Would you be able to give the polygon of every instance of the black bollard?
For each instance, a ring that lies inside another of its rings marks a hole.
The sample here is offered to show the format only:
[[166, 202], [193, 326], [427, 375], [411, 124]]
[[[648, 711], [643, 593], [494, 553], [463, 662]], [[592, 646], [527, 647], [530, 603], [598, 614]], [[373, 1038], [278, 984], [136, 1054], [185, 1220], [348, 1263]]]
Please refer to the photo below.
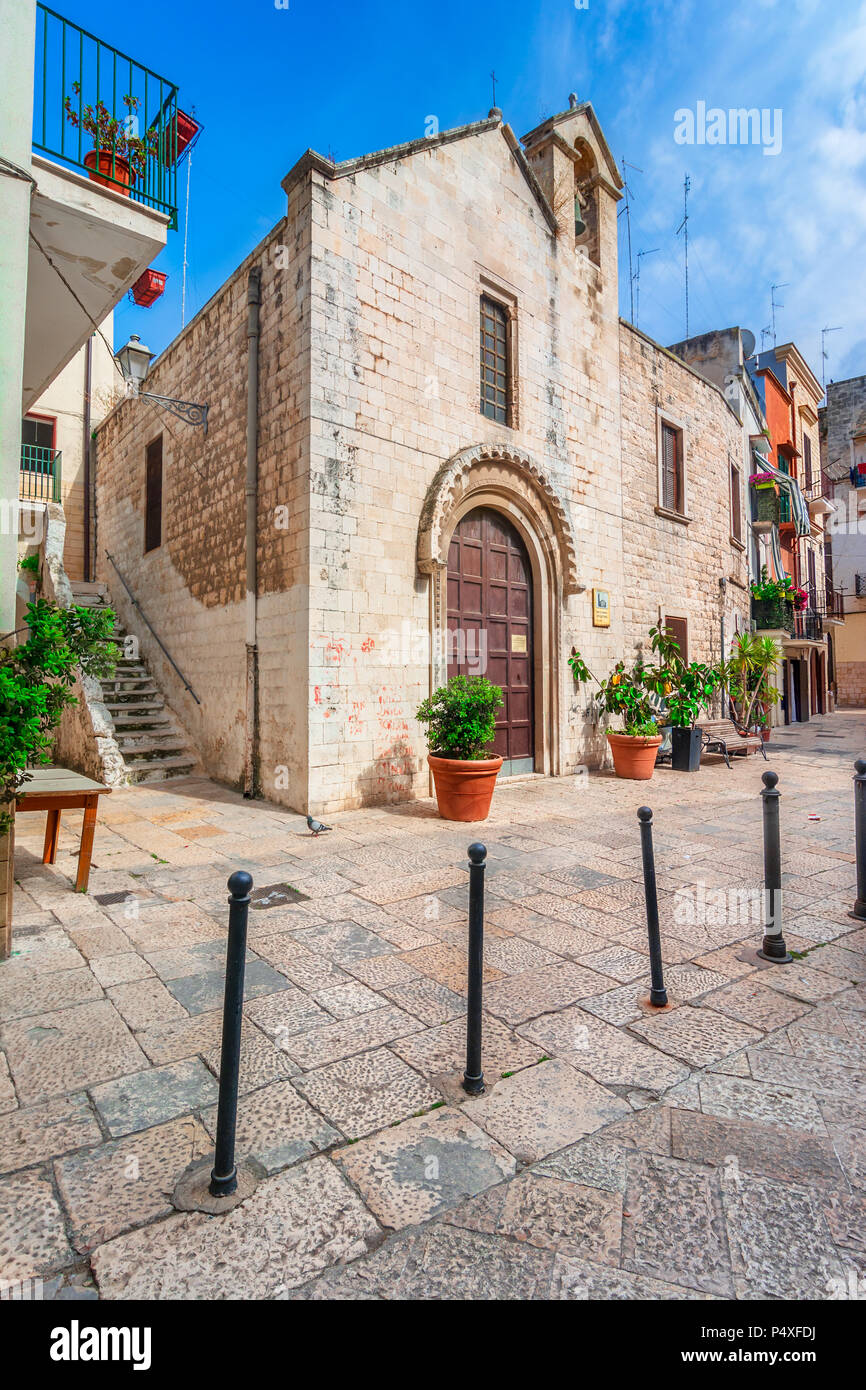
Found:
[[481, 842], [469, 846], [469, 914], [467, 1038], [466, 1067], [462, 1084], [464, 1090], [470, 1095], [478, 1095], [484, 1092], [481, 1051], [482, 1047], [483, 934], [484, 930], [484, 888], [486, 848]]
[[219, 1086], [218, 1112], [214, 1162], [209, 1187], [210, 1194], [215, 1197], [228, 1197], [236, 1191], [238, 1183], [234, 1154], [236, 1128], [248, 911], [253, 881], [248, 872], [238, 871], [228, 879], [230, 897]]
[[652, 809], [645, 806], [638, 809], [637, 813], [640, 824], [641, 843], [651, 974], [650, 1004], [657, 1007], [665, 1007], [668, 1003], [667, 991], [664, 985], [655, 870], [652, 836]]
[[859, 759], [855, 763], [854, 792], [855, 804], [855, 839], [857, 894], [850, 916], [856, 919], [866, 919], [866, 761]]
[[782, 932], [782, 899], [779, 794], [777, 789], [778, 775], [771, 770], [761, 775], [764, 788], [761, 793], [763, 804], [764, 901], [765, 915], [765, 928], [761, 947], [756, 954], [770, 963], [792, 963], [792, 958], [787, 949]]

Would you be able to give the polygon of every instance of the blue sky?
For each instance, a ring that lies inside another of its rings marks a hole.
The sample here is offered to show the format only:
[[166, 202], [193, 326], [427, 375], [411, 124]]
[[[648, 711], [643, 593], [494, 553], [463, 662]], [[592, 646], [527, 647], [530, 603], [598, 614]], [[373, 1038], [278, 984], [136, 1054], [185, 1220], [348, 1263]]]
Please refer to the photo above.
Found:
[[[205, 129], [192, 157], [187, 318], [192, 316], [284, 211], [280, 179], [308, 145], [341, 159], [422, 135], [426, 118], [435, 114], [442, 129], [484, 117], [492, 103], [490, 71], [497, 73], [497, 103], [519, 136], [567, 103], [569, 90], [592, 102], [615, 156], [632, 163], [632, 252], [653, 251], [641, 260], [639, 327], [665, 344], [685, 335], [682, 216], [684, 174], [690, 174], [690, 332], [738, 323], [753, 330], [759, 345], [770, 320], [770, 285], [778, 283], [777, 341], [795, 340], [819, 377], [821, 328], [842, 326], [828, 337], [827, 379], [866, 373], [866, 0], [594, 0], [455, 0], [349, 3], [345, 0], [289, 0], [285, 10], [271, 1], [151, 0], [146, 9], [94, 0], [62, 0], [63, 14], [179, 84], [181, 107], [194, 109]], [[675, 143], [675, 113], [705, 107], [781, 110], [781, 151], [767, 156], [760, 145]], [[169, 273], [165, 297], [149, 311], [125, 304], [116, 311], [117, 344], [133, 330], [160, 351], [180, 328], [182, 227], [155, 264]], [[620, 308], [631, 316], [624, 218], [620, 219]]]

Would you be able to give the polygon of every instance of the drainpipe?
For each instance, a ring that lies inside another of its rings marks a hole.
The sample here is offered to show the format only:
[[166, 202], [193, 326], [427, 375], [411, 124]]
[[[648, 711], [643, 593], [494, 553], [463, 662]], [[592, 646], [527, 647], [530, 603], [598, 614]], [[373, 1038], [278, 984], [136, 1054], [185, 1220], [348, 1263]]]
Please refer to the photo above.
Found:
[[92, 370], [92, 335], [87, 341], [85, 348], [83, 421], [84, 523], [84, 580], [89, 583], [92, 578], [91, 555], [91, 395]]
[[247, 300], [248, 310], [247, 333], [247, 421], [245, 502], [246, 522], [246, 620], [245, 624], [246, 666], [246, 731], [244, 795], [250, 799], [258, 792], [258, 661], [257, 638], [257, 509], [258, 477], [257, 454], [258, 410], [258, 354], [260, 327], [261, 267], [254, 267], [249, 271]]

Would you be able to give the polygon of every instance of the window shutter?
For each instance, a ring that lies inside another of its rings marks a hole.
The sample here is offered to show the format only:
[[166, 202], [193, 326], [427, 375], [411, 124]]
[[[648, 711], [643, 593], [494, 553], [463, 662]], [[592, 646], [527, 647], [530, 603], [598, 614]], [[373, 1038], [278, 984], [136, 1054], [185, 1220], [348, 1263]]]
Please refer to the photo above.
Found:
[[676, 512], [681, 511], [680, 463], [679, 454], [679, 433], [669, 425], [663, 424], [662, 429], [662, 505], [665, 509]]
[[686, 619], [670, 617], [665, 618], [665, 629], [668, 635], [674, 638], [679, 643], [679, 655], [683, 661], [688, 662], [688, 624]]
[[805, 481], [807, 489], [811, 488], [812, 484], [812, 461], [811, 440], [809, 436], [804, 433], [803, 438], [804, 467], [805, 475]]
[[162, 453], [162, 435], [148, 445], [146, 451], [145, 503], [145, 538], [144, 549], [146, 553], [161, 546], [163, 460]]
[[742, 537], [741, 507], [740, 494], [740, 473], [738, 468], [732, 464], [730, 472], [731, 476], [731, 510], [732, 528], [731, 533], [735, 540], [741, 541]]

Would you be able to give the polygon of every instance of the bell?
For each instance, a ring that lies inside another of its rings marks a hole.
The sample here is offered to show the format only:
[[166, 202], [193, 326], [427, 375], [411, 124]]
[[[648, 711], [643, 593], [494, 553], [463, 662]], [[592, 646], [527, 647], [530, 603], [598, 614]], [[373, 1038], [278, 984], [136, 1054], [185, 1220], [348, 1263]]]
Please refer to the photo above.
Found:
[[574, 203], [574, 233], [576, 238], [582, 236], [587, 230], [586, 224], [583, 220], [581, 214], [581, 204], [578, 196], [575, 192]]

